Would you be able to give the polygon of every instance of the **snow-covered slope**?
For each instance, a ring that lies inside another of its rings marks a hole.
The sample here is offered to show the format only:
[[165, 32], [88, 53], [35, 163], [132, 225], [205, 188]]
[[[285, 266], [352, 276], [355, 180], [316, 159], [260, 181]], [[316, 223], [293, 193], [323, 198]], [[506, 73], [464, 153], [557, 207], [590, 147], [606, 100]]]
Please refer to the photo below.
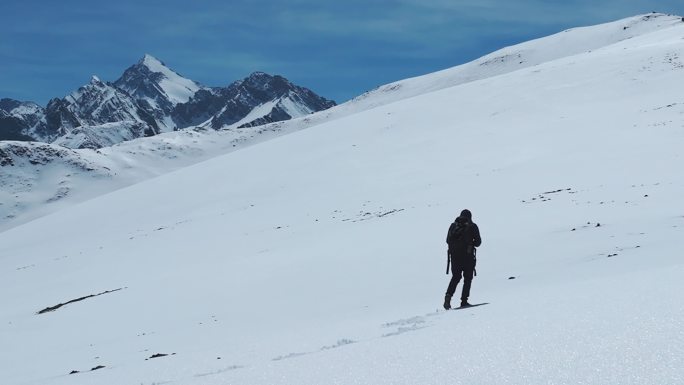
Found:
[[[296, 126], [283, 126], [282, 121], [264, 126], [237, 129], [232, 127], [221, 130], [196, 128], [123, 142], [115, 146], [93, 150], [88, 148], [73, 150], [54, 144], [12, 141], [0, 141], [0, 232], [105, 193], [229, 152], [296, 130]], [[112, 131], [106, 130], [106, 125], [100, 133], [102, 137], [92, 138], [97, 132], [93, 130], [83, 131], [76, 129], [59, 140], [70, 141], [72, 145], [87, 147], [90, 140], [110, 140], [109, 135], [121, 132], [120, 127]], [[130, 130], [135, 130], [137, 126], [131, 125]]]
[[504, 74], [556, 60], [586, 53], [643, 35], [677, 26], [682, 23], [682, 17], [657, 13], [652, 13], [632, 17], [600, 25], [569, 29], [553, 35], [504, 48], [465, 64], [429, 74], [386, 84], [363, 94], [350, 101], [317, 115], [317, 119], [310, 120], [310, 124], [317, 124], [322, 121], [338, 118], [426, 93]]
[[[684, 26], [681, 22], [594, 50], [405, 99], [323, 123], [148, 180], [0, 233], [0, 341], [0, 368], [4, 382], [15, 384], [119, 384], [123, 383], [240, 384], [539, 384], [676, 384], [684, 382], [683, 265], [684, 178], [679, 170], [684, 144], [684, 102], [678, 85], [684, 73]], [[470, 310], [439, 311], [446, 285], [444, 236], [450, 221], [463, 207], [471, 208], [484, 236], [470, 302], [486, 304]]]
[[[653, 13], [595, 26], [569, 29], [551, 36], [533, 40], [499, 50], [464, 65], [422, 76], [387, 84], [357, 98], [358, 103], [367, 98], [376, 100], [392, 101], [486, 78], [519, 70], [561, 58], [565, 58], [603, 48], [642, 35], [680, 25], [683, 21], [680, 16]], [[368, 98], [372, 95], [383, 95], [382, 97]]]

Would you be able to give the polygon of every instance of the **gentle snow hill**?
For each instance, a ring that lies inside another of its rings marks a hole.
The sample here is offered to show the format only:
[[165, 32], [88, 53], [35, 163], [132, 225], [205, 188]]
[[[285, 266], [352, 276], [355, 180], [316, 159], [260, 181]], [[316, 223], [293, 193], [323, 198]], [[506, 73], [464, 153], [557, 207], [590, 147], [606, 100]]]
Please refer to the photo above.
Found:
[[606, 47], [642, 35], [680, 25], [683, 19], [678, 16], [653, 13], [628, 18], [595, 26], [569, 29], [553, 35], [529, 41], [501, 49], [465, 64], [433, 73], [383, 85], [354, 99], [351, 104], [355, 103], [368, 106], [380, 105], [414, 96], [511, 72]]
[[[683, 289], [684, 175], [679, 171], [684, 143], [684, 102], [679, 84], [684, 74], [684, 26], [672, 17], [661, 16], [662, 27], [610, 45], [495, 76], [429, 92], [328, 121], [171, 172], [70, 207], [0, 233], [0, 342], [0, 372], [6, 384], [156, 384], [673, 384], [684, 383], [684, 326]], [[472, 309], [446, 312], [439, 309], [447, 283], [444, 238], [449, 224], [463, 207], [471, 208], [484, 236], [470, 302], [488, 304]], [[602, 38], [605, 26], [597, 26], [596, 39]]]
[[[248, 146], [297, 129], [297, 126], [284, 126], [281, 121], [267, 125], [238, 129], [231, 127], [219, 130], [196, 128], [127, 141], [114, 146], [95, 150], [86, 149], [74, 150], [57, 145], [34, 142], [0, 141], [0, 227], [3, 231], [92, 198], [163, 174], [198, 162]], [[66, 137], [74, 141], [86, 141], [95, 134], [112, 135], [109, 131], [91, 131], [87, 134], [77, 130]], [[134, 130], [137, 126], [133, 124], [129, 129]]]
[[[13, 227], [68, 206], [116, 189], [277, 136], [293, 132], [428, 92], [459, 85], [523, 69], [562, 58], [585, 53], [658, 31], [671, 31], [682, 24], [681, 17], [661, 14], [647, 14], [596, 26], [572, 29], [543, 38], [505, 48], [469, 63], [431, 74], [392, 83], [360, 96], [347, 103], [297, 119], [265, 125], [261, 128], [238, 127], [266, 113], [273, 105], [295, 117], [311, 111], [296, 111], [297, 107], [288, 97], [255, 108], [248, 117], [225, 127], [217, 133], [195, 128], [151, 138], [142, 138], [98, 151], [80, 150], [70, 153], [81, 162], [93, 162], [97, 168], [106, 167], [112, 171], [110, 177], [100, 178], [98, 174], [74, 172], [58, 158], [25, 167], [3, 167], [0, 179], [0, 194], [3, 198], [0, 208], [0, 231]], [[158, 81], [173, 79], [176, 85], [186, 85], [188, 90], [194, 90], [190, 80], [182, 78], [153, 57], [146, 55], [137, 66], [132, 67], [115, 83], [133, 93], [148, 89], [140, 85], [146, 84], [153, 89], [160, 89], [160, 82], [140, 81], [151, 73], [160, 75]], [[142, 127], [128, 122], [113, 132], [105, 125], [100, 129], [75, 130], [57, 141], [69, 147], [77, 147], [92, 142], [114, 142], [134, 138]], [[0, 142], [0, 157], [5, 152], [19, 164], [26, 164], [28, 159], [18, 159], [17, 152], [28, 154], [36, 146], [17, 143]]]

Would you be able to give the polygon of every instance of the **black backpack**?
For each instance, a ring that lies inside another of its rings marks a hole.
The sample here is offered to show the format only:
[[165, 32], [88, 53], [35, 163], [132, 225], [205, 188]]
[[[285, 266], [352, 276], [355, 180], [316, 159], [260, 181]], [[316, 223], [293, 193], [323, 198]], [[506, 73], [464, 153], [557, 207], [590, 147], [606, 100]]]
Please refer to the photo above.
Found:
[[459, 246], [465, 246], [466, 238], [465, 240], [465, 235], [469, 226], [469, 223], [463, 221], [459, 221], [458, 219], [452, 223], [448, 231], [447, 237], [446, 241], [450, 249]]

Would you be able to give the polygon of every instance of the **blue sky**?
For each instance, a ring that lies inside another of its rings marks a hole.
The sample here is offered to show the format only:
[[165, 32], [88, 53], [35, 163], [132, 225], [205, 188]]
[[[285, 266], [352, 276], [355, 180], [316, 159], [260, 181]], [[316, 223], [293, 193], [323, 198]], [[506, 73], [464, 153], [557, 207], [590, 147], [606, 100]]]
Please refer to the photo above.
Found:
[[253, 1], [181, 0], [149, 1], [143, 0], [91, 1], [75, 0], [47, 1], [24, 0], [4, 3], [0, 15], [0, 97], [35, 101], [44, 106], [51, 97], [62, 97], [89, 81], [91, 74], [109, 81], [115, 81], [124, 70], [148, 53], [158, 58], [180, 74], [209, 86], [224, 86], [255, 71], [279, 74], [326, 97], [342, 102], [382, 84], [462, 64], [502, 47], [579, 26], [595, 24], [653, 11], [684, 15], [683, 1], [597, 0], [484, 0], [470, 1], [448, 0], [321, 0]]

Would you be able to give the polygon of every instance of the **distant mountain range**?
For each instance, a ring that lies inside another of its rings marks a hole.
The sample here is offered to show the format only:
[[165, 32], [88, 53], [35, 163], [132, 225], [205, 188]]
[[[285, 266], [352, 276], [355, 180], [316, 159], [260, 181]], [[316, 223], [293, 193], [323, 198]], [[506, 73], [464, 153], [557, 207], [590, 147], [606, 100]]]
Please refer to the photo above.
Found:
[[226, 87], [207, 87], [180, 75], [152, 56], [146, 54], [139, 62], [126, 70], [120, 78], [112, 83], [103, 81], [94, 75], [90, 82], [65, 97], [51, 99], [45, 108], [33, 102], [25, 102], [9, 99], [0, 99], [0, 140], [38, 141], [57, 144], [71, 148], [101, 148], [125, 141], [194, 126], [201, 126], [216, 129], [231, 126], [242, 128], [299, 117], [334, 106], [335, 102], [319, 96], [309, 89], [295, 85], [281, 76], [257, 72]]

